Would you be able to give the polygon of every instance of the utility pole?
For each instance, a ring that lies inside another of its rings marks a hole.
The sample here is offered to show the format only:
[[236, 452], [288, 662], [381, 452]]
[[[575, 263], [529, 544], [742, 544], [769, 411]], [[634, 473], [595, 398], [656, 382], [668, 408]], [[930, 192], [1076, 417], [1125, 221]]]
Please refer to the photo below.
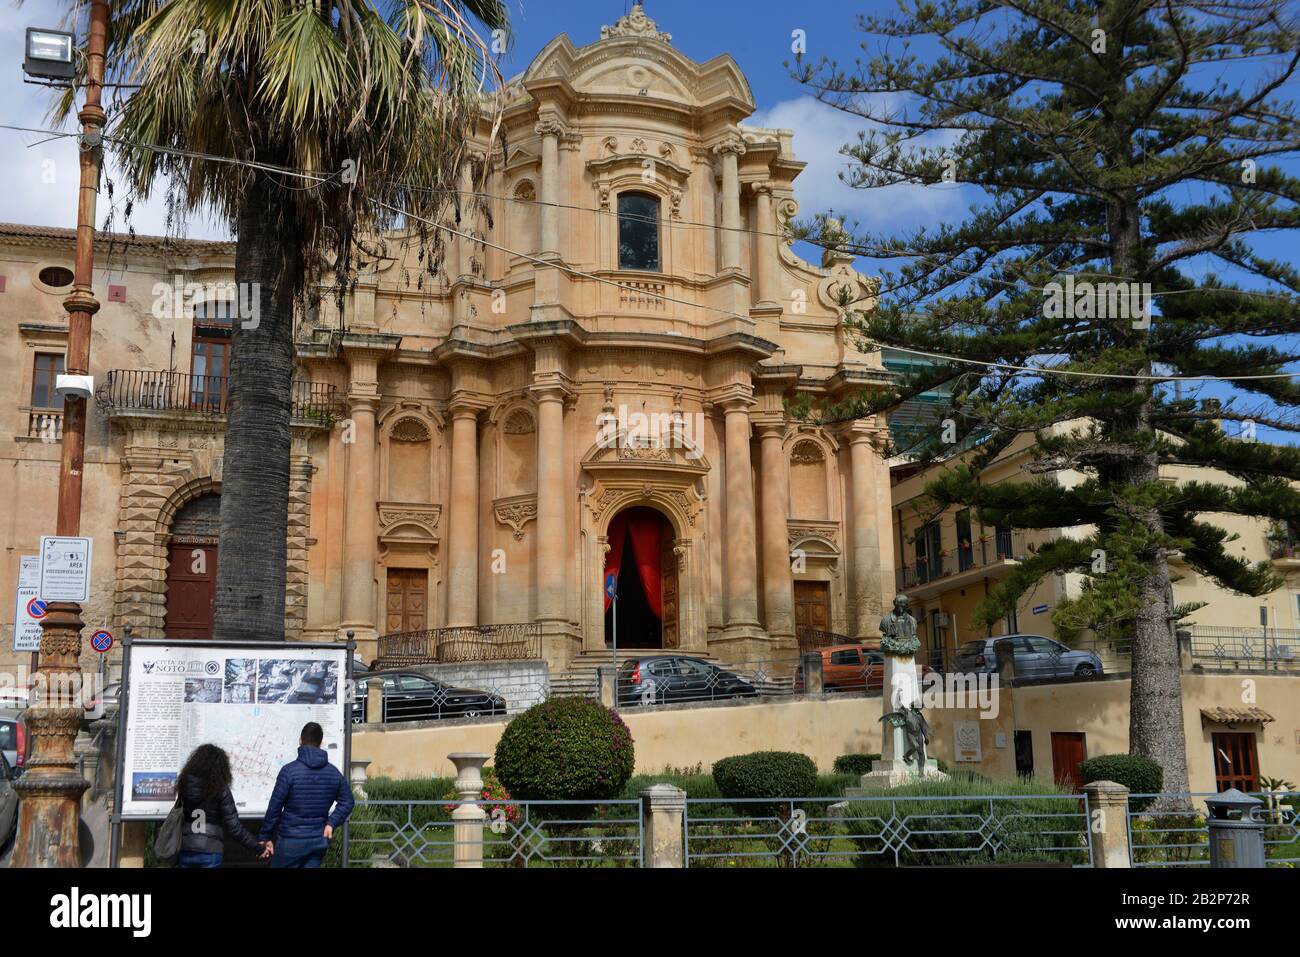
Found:
[[[34, 745], [27, 771], [13, 784], [22, 798], [12, 867], [81, 867], [79, 842], [80, 800], [88, 785], [76, 768], [73, 746], [84, 713], [80, 699], [81, 607], [77, 602], [50, 602], [42, 622], [43, 632], [33, 690], [33, 704], [24, 714]], [[102, 131], [106, 120], [101, 104], [109, 13], [108, 0], [91, 0], [86, 67], [86, 102], [80, 112], [80, 174], [73, 291], [63, 302], [68, 313], [68, 344], [65, 366], [68, 375], [88, 377], [92, 317], [99, 307], [93, 288], [96, 204], [102, 158]], [[78, 536], [80, 529], [87, 395], [65, 392], [63, 433], [59, 478], [56, 535]]]

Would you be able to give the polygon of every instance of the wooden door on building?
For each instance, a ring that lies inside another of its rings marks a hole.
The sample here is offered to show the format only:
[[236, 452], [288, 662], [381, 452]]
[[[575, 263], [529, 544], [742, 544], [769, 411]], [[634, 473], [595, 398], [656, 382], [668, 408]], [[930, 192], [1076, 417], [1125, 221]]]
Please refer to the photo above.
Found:
[[213, 629], [217, 559], [217, 546], [208, 544], [174, 543], [169, 546], [166, 607], [164, 622], [164, 633], [167, 638], [198, 639], [212, 639]]
[[1258, 762], [1256, 748], [1256, 737], [1254, 733], [1212, 733], [1216, 786], [1216, 790], [1220, 792], [1235, 788], [1248, 793], [1258, 790]]
[[661, 647], [665, 649], [680, 648], [679, 623], [679, 592], [678, 557], [674, 551], [675, 539], [668, 523], [663, 521], [663, 532], [660, 537], [660, 566], [662, 611], [661, 624]]
[[425, 630], [428, 628], [427, 617], [428, 571], [424, 569], [388, 569], [387, 574], [386, 617], [386, 634]]
[[830, 631], [830, 609], [829, 583], [817, 581], [794, 581], [796, 632], [806, 627], [821, 631]]
[[1086, 735], [1082, 732], [1051, 732], [1051, 739], [1054, 779], [1058, 786], [1075, 791], [1082, 784], [1079, 766], [1086, 758]]

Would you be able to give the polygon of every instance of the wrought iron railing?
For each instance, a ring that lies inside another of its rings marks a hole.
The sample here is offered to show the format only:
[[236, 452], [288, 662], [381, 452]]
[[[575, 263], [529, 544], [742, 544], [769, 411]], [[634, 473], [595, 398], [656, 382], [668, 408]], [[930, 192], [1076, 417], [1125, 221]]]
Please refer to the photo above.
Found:
[[[1205, 800], [1216, 795], [1209, 792], [1194, 793], [1130, 794], [1127, 814], [1131, 865], [1136, 868], [1177, 867], [1209, 867], [1210, 859]], [[1250, 794], [1264, 802], [1254, 818], [1264, 824], [1264, 844], [1266, 867], [1300, 867], [1300, 792], [1258, 791]]]
[[1039, 864], [1063, 866], [1089, 866], [1092, 856], [1087, 797], [1083, 795], [1032, 795], [859, 797], [855, 798], [687, 799], [684, 826], [686, 867], [879, 867], [978, 864]]
[[633, 798], [597, 802], [489, 800], [466, 802], [451, 796], [445, 801], [358, 801], [348, 824], [346, 846], [333, 848], [325, 863], [346, 867], [377, 867], [444, 868], [453, 866], [458, 832], [450, 814], [458, 805], [479, 807], [484, 813], [483, 823], [472, 830], [474, 851], [481, 855], [484, 867], [520, 868], [589, 867], [641, 867], [644, 859], [641, 802]]
[[395, 633], [381, 636], [378, 641], [378, 668], [385, 669], [440, 663], [536, 659], [541, 657], [541, 625], [536, 622], [525, 622], [475, 626], [466, 626]]
[[797, 630], [797, 640], [801, 651], [808, 651], [835, 645], [857, 643], [858, 639], [850, 636], [825, 630], [816, 629], [809, 626], [800, 626]]
[[1189, 627], [1192, 659], [1198, 664], [1237, 670], [1300, 670], [1300, 629], [1193, 625]]
[[957, 549], [934, 555], [918, 556], [913, 563], [904, 565], [896, 570], [896, 583], [901, 590], [936, 581], [953, 575], [1004, 561], [1024, 559], [1028, 552], [1023, 533], [1013, 529], [1000, 529], [990, 534], [984, 534], [966, 542], [959, 542]]
[[[104, 412], [123, 411], [172, 411], [223, 414], [228, 411], [228, 381], [226, 377], [162, 371], [138, 370], [112, 370], [96, 391], [96, 403]], [[338, 402], [335, 388], [332, 384], [295, 379], [291, 384], [290, 413], [293, 418], [318, 421], [328, 426], [338, 414]]]

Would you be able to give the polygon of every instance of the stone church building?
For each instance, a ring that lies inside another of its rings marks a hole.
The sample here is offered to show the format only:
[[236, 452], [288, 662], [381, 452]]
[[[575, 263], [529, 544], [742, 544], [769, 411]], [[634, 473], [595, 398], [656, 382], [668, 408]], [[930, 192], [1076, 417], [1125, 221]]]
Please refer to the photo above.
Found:
[[[846, 254], [826, 253], [820, 266], [803, 261], [782, 237], [801, 170], [790, 131], [745, 125], [756, 105], [746, 80], [730, 55], [694, 63], [637, 7], [583, 47], [561, 34], [504, 90], [504, 149], [475, 134], [491, 171], [481, 188], [491, 209], [463, 215], [446, 245], [444, 265], [430, 278], [414, 233], [380, 236], [340, 311], [330, 296], [300, 324], [294, 404], [287, 613], [290, 638], [331, 641], [353, 630], [367, 659], [382, 636], [475, 626], [486, 641], [518, 624], [536, 630], [553, 669], [604, 651], [617, 625], [620, 647], [670, 647], [740, 662], [794, 650], [798, 627], [872, 636], [894, 584], [889, 473], [874, 444], [883, 439], [884, 419], [817, 428], [793, 420], [782, 410], [796, 394], [836, 397], [889, 380], [878, 353], [860, 353], [844, 331], [835, 305], [844, 290], [858, 300], [875, 292]], [[221, 486], [226, 370], [238, 305], [220, 294], [189, 296], [185, 287], [218, 291], [233, 278], [233, 244], [117, 235], [99, 243], [92, 359], [97, 395], [89, 418], [83, 532], [94, 537], [94, 587], [85, 623], [150, 637], [210, 637], [216, 565], [239, 558], [218, 553], [215, 523]], [[68, 336], [62, 301], [71, 280], [72, 230], [0, 225], [0, 313], [9, 342], [0, 357], [8, 420], [0, 493], [10, 504], [2, 582], [12, 595], [20, 561], [53, 526], [61, 410], [52, 389]], [[617, 621], [604, 584], [617, 581]]]

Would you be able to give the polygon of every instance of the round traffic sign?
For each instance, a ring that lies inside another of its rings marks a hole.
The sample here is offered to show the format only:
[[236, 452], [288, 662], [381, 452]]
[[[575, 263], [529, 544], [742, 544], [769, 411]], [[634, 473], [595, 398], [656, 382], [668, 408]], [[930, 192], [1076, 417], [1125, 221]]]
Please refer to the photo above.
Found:
[[113, 641], [113, 637], [110, 632], [103, 630], [95, 632], [91, 639], [91, 645], [94, 650], [101, 653], [107, 652], [111, 648]]
[[605, 594], [612, 599], [616, 596], [617, 588], [617, 578], [615, 572], [610, 572], [607, 576], [605, 582]]
[[29, 600], [26, 607], [29, 616], [34, 619], [41, 619], [45, 616], [47, 608], [47, 603], [42, 599], [37, 597]]

